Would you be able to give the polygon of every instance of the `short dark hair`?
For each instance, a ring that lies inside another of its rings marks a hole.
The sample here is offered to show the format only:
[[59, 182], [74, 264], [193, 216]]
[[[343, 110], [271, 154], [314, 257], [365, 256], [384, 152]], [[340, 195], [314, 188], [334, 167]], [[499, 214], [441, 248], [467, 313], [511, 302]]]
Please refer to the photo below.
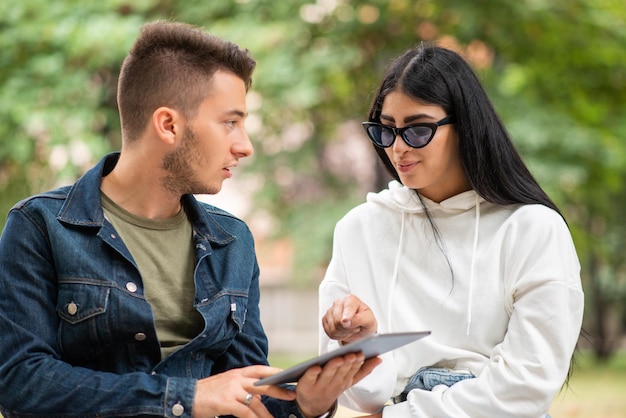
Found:
[[[537, 203], [550, 207], [560, 213], [557, 207], [541, 188], [523, 162], [502, 122], [477, 77], [465, 59], [454, 51], [434, 45], [424, 43], [405, 52], [391, 63], [375, 95], [369, 111], [369, 121], [380, 122], [383, 100], [391, 91], [399, 91], [421, 102], [441, 106], [447, 114], [454, 114], [462, 164], [471, 187], [484, 199], [496, 204]], [[396, 180], [400, 181], [398, 174], [383, 149], [375, 148], [386, 169]]]
[[178, 110], [187, 118], [193, 118], [201, 101], [206, 97], [211, 79], [217, 70], [223, 70], [231, 72], [242, 79], [249, 90], [251, 79], [256, 63], [247, 50], [242, 50], [235, 44], [207, 33], [199, 28], [184, 23], [157, 21], [143, 26], [138, 37], [122, 65], [118, 85], [117, 100], [124, 140], [133, 141], [142, 134], [154, 110], [162, 106], [167, 106]]

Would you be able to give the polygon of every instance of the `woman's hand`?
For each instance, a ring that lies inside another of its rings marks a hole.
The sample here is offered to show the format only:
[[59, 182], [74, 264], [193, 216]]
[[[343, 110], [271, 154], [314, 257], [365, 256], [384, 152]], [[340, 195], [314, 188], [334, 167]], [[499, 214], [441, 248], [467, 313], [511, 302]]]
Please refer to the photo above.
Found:
[[[272, 416], [261, 401], [261, 394], [285, 400], [294, 400], [297, 394], [293, 391], [276, 386], [254, 386], [254, 382], [261, 378], [273, 375], [281, 371], [281, 369], [266, 366], [257, 365], [227, 371], [198, 381], [196, 391], [193, 408], [193, 418], [213, 417], [223, 415], [232, 415], [243, 418], [272, 418]], [[251, 395], [251, 401], [247, 403], [246, 398], [250, 399], [249, 394]]]
[[298, 407], [306, 417], [316, 417], [322, 415], [330, 409], [340, 394], [369, 374], [382, 360], [376, 357], [365, 361], [363, 353], [351, 353], [331, 360], [322, 367], [314, 366], [308, 369], [298, 382], [296, 389]]
[[327, 335], [332, 339], [345, 343], [354, 341], [377, 332], [377, 321], [369, 307], [357, 297], [353, 295], [348, 295], [340, 299], [335, 300], [322, 318], [322, 324]]

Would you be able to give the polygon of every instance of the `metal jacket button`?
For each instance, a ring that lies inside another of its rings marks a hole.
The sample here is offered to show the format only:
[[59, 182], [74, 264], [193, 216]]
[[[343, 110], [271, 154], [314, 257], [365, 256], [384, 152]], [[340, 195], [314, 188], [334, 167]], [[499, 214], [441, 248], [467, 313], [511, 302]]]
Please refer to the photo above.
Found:
[[67, 311], [70, 315], [74, 315], [77, 313], [78, 309], [77, 305], [73, 302], [70, 302], [67, 306]]
[[137, 291], [137, 286], [136, 284], [132, 282], [128, 282], [126, 285], [127, 290], [133, 293]]
[[175, 416], [182, 416], [185, 410], [184, 406], [180, 403], [176, 403], [172, 408], [172, 414]]

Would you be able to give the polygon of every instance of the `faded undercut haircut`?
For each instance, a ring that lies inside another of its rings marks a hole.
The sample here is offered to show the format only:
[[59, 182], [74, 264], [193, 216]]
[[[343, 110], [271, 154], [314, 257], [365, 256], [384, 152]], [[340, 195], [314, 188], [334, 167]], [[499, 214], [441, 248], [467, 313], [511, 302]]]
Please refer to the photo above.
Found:
[[243, 80], [247, 91], [250, 87], [252, 74], [256, 64], [247, 49], [241, 49], [235, 44], [205, 32], [199, 28], [184, 23], [157, 21], [143, 26], [137, 39], [123, 62], [118, 83], [117, 100], [124, 141], [134, 141], [142, 134], [153, 112], [158, 108], [164, 106], [179, 110], [186, 119], [193, 119], [200, 104], [207, 96], [211, 80], [216, 71], [221, 70], [231, 72]]

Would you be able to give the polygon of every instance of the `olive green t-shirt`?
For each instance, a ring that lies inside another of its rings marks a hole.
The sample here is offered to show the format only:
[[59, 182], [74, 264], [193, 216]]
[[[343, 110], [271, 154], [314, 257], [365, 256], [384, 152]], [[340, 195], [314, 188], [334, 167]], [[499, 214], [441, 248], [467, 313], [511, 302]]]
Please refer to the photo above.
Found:
[[163, 220], [155, 220], [137, 216], [123, 209], [102, 193], [102, 204], [105, 215], [121, 237], [137, 264], [143, 283], [145, 296], [152, 308], [157, 336], [160, 342], [162, 359], [191, 340], [202, 331], [204, 323], [203, 319], [193, 306], [195, 294], [194, 275], [195, 261], [192, 226], [188, 220], [185, 211], [181, 210], [175, 217]]

